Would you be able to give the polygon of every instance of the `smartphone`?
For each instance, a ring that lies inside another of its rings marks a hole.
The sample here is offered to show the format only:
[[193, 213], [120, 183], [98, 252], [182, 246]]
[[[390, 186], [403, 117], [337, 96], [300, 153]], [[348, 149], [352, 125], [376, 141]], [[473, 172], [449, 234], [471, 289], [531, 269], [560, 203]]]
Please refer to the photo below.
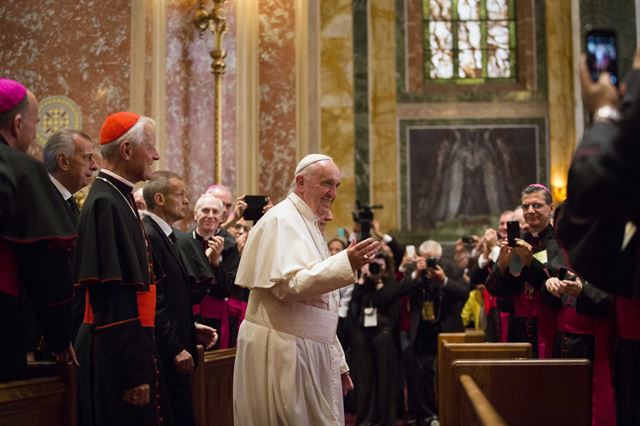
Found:
[[416, 253], [415, 246], [413, 245], [407, 245], [406, 248], [406, 256], [411, 258], [415, 257]]
[[340, 227], [339, 229], [338, 227], [337, 234], [338, 238], [344, 241], [346, 241], [347, 240], [346, 231], [344, 227]]
[[611, 83], [617, 86], [619, 81], [617, 58], [618, 58], [616, 35], [614, 31], [610, 29], [592, 29], [587, 31], [585, 43], [586, 51], [586, 62], [593, 81], [597, 81], [603, 71], [610, 73]]
[[263, 209], [267, 202], [267, 197], [263, 195], [245, 195], [244, 200], [247, 205], [242, 217], [246, 220], [250, 220], [257, 221], [262, 217], [263, 213]]
[[564, 280], [567, 276], [567, 272], [568, 272], [567, 268], [561, 268], [558, 270], [557, 277], [560, 280]]
[[508, 245], [514, 247], [516, 246], [516, 238], [520, 238], [521, 237], [520, 230], [520, 225], [519, 221], [508, 221], [507, 224], [507, 235]]

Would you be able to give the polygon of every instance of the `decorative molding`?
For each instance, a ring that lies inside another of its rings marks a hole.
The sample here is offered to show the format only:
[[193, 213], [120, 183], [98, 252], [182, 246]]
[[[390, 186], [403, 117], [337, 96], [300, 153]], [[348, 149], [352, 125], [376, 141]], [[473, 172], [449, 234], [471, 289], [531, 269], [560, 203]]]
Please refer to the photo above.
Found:
[[166, 0], [155, 0], [152, 4], [152, 43], [151, 104], [151, 116], [156, 120], [156, 139], [157, 149], [160, 154], [160, 159], [158, 163], [158, 168], [162, 169], [166, 168], [167, 161], [165, 153], [166, 151], [165, 146], [166, 86], [166, 32], [167, 4]]
[[496, 118], [494, 117], [506, 118], [545, 117], [547, 113], [547, 103], [542, 101], [537, 102], [449, 102], [416, 104], [418, 103], [401, 103], [397, 105], [398, 120], [435, 119], [482, 118]]
[[145, 69], [146, 47], [146, 10], [144, 2], [134, 1], [131, 4], [131, 33], [130, 56], [130, 74], [129, 97], [130, 102], [129, 109], [134, 112], [141, 114], [145, 114]]
[[636, 32], [636, 45], [640, 44], [640, 0], [635, 0], [635, 4]]
[[259, 114], [258, 72], [259, 22], [258, 1], [237, 1], [236, 6], [237, 38], [237, 149], [237, 171], [236, 194], [251, 194], [258, 192], [258, 156]]
[[309, 7], [309, 2], [306, 0], [295, 0], [295, 62], [296, 74], [295, 78], [296, 92], [296, 146], [297, 160], [310, 153], [309, 148], [309, 95], [310, 91], [309, 86], [311, 82], [309, 72], [309, 43], [310, 37], [308, 25]]
[[[130, 97], [129, 107], [131, 111], [152, 117], [156, 123], [156, 145], [160, 158], [157, 164], [157, 169], [163, 169], [167, 167], [165, 135], [166, 97], [166, 12], [167, 0], [156, 0], [148, 3], [136, 1], [131, 2], [131, 16], [130, 85], [129, 89]], [[151, 25], [150, 50], [147, 44], [147, 25], [150, 20]], [[150, 64], [151, 62], [150, 76], [147, 73], [147, 54], [151, 52]], [[150, 90], [151, 105], [144, 105], [147, 94], [146, 90]], [[150, 85], [146, 80], [150, 78]]]
[[[580, 16], [580, 0], [571, 0], [571, 18], [572, 36], [573, 66], [572, 75], [579, 75], [580, 63], [582, 51], [582, 40]], [[583, 106], [580, 79], [574, 77], [573, 81], [574, 85], [575, 124], [576, 146], [584, 131], [584, 108]], [[640, 0], [635, 0], [637, 5]]]

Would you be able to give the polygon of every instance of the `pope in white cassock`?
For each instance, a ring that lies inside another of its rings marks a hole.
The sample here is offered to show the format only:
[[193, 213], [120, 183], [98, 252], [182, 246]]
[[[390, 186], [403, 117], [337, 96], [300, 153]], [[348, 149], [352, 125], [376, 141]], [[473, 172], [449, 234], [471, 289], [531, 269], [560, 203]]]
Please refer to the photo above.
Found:
[[340, 182], [340, 171], [329, 156], [312, 154], [300, 161], [296, 169], [293, 189], [285, 199], [267, 212], [250, 232], [237, 273], [236, 284], [251, 289], [246, 316], [238, 335], [233, 390], [235, 424], [240, 426], [287, 425], [344, 425], [342, 397], [352, 386], [342, 348], [336, 336], [338, 319], [339, 289], [357, 281], [354, 272], [372, 259], [380, 246], [371, 239], [352, 244], [345, 250], [330, 257], [318, 225], [319, 220], [328, 214]]

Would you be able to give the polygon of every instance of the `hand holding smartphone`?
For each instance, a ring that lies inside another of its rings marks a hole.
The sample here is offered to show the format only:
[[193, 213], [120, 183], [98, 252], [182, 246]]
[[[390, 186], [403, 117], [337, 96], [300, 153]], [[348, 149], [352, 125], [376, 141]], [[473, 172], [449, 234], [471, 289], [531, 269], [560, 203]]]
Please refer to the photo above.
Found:
[[519, 221], [507, 221], [507, 236], [508, 246], [515, 247], [516, 245], [516, 238], [521, 238], [520, 225]]
[[619, 80], [617, 59], [618, 55], [616, 35], [614, 31], [610, 29], [589, 29], [586, 34], [585, 44], [586, 52], [586, 62], [592, 81], [597, 82], [601, 73], [605, 72], [609, 73], [612, 85], [618, 86]]

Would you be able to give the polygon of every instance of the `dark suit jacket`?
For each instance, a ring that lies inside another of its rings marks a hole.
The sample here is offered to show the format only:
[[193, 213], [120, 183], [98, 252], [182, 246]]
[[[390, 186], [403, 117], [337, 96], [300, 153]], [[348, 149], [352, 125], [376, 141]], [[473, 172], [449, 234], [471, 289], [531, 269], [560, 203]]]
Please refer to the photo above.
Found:
[[[626, 222], [631, 221], [640, 225], [640, 199], [637, 195], [637, 189], [640, 182], [640, 145], [637, 140], [640, 130], [640, 70], [632, 70], [626, 79], [627, 89], [622, 100], [622, 120], [619, 124], [597, 123], [587, 132], [577, 149], [573, 159], [568, 178], [566, 206], [557, 223], [558, 234], [578, 272], [593, 281], [595, 285], [608, 292], [627, 297], [640, 297], [640, 237], [637, 231], [623, 251], [616, 242], [622, 241]], [[600, 245], [599, 257], [589, 248]], [[585, 235], [589, 240], [578, 237]]]
[[414, 280], [410, 279], [414, 268], [408, 268], [405, 281], [402, 285], [406, 285], [406, 280], [412, 281], [414, 288], [410, 295], [410, 317], [411, 321], [410, 332], [411, 341], [414, 342], [417, 336], [420, 324], [422, 320], [421, 316], [422, 304], [425, 300], [425, 291], [428, 287], [432, 293], [435, 305], [435, 309], [439, 314], [434, 322], [431, 323], [437, 333], [442, 332], [460, 332], [464, 330], [460, 314], [463, 306], [468, 297], [469, 291], [469, 287], [462, 282], [454, 266], [445, 260], [441, 260], [441, 265], [448, 279], [445, 285], [440, 285], [427, 279], [424, 275], [419, 276]]
[[158, 263], [164, 272], [164, 277], [158, 280], [157, 289], [156, 326], [155, 332], [159, 350], [165, 363], [172, 361], [175, 356], [184, 349], [188, 350], [195, 359], [195, 332], [191, 301], [191, 284], [186, 269], [180, 259], [176, 248], [160, 227], [151, 217], [145, 216], [142, 220], [150, 244], [154, 259], [154, 263]]

